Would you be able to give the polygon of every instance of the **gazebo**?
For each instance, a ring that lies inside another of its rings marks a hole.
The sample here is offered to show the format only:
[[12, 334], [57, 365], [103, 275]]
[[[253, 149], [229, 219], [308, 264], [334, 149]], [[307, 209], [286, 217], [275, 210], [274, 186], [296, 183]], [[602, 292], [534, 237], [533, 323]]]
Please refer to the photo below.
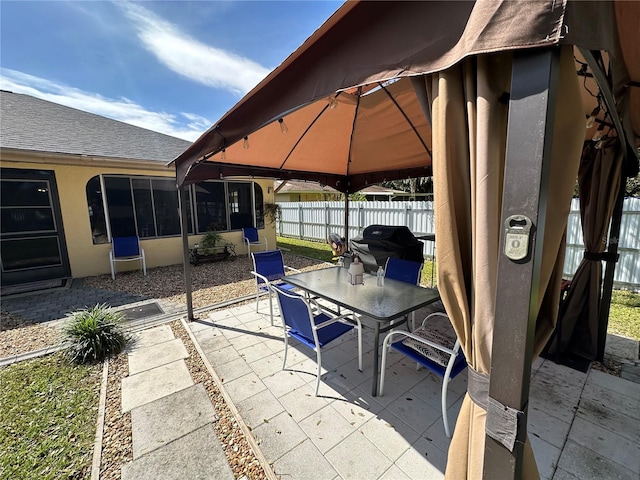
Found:
[[[205, 179], [242, 175], [319, 181], [347, 194], [384, 180], [433, 175], [439, 291], [469, 363], [469, 385], [450, 447], [446, 478], [537, 478], [537, 470], [526, 432], [530, 365], [550, 339], [556, 325], [564, 249], [564, 231], [576, 177], [580, 174], [582, 198], [590, 198], [582, 218], [598, 218], [589, 227], [584, 278], [571, 296], [599, 299], [587, 306], [588, 313], [566, 318], [557, 348], [572, 348], [597, 357], [606, 326], [617, 244], [611, 240], [605, 250], [609, 220], [621, 206], [625, 177], [637, 171], [640, 130], [640, 3], [559, 1], [514, 2], [490, 0], [473, 2], [346, 2], [313, 35], [174, 161], [178, 188]], [[600, 293], [601, 261], [607, 261], [603, 298]], [[187, 295], [190, 300], [189, 262], [185, 263]], [[609, 235], [616, 236], [614, 221]]]

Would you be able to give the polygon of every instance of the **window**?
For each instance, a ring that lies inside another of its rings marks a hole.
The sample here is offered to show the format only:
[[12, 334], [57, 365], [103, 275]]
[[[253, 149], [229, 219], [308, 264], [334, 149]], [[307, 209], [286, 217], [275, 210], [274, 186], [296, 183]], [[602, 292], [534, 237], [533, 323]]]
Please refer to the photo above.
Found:
[[250, 227], [254, 226], [253, 214], [254, 210], [253, 205], [251, 183], [230, 182], [228, 185], [228, 198], [230, 213], [230, 220], [231, 230], [237, 230], [246, 227]]
[[111, 233], [112, 237], [137, 236], [136, 230], [132, 191], [131, 190], [131, 180], [127, 177], [105, 177], [104, 180]]
[[103, 207], [102, 190], [100, 179], [101, 178], [96, 176], [90, 179], [87, 183], [86, 190], [88, 206], [88, 210], [93, 240], [93, 244], [103, 243], [107, 243], [108, 241], [105, 212]]
[[[176, 236], [181, 234], [181, 225], [178, 193], [173, 179], [156, 177], [97, 176], [88, 181], [86, 189], [89, 214], [94, 243], [107, 243], [109, 240], [108, 229], [112, 236], [131, 236], [136, 235], [142, 238], [153, 238], [167, 236]], [[263, 196], [261, 186], [252, 182], [238, 182], [210, 181], [191, 185], [186, 190], [187, 223], [189, 232], [205, 233], [209, 228], [221, 231], [238, 230], [249, 225], [264, 229], [263, 204]]]
[[139, 237], [144, 238], [155, 237], [157, 234], [154, 216], [154, 208], [151, 185], [151, 179], [132, 179], [132, 183], [135, 207], [136, 223]]
[[0, 227], [3, 234], [46, 232], [52, 232], [56, 230], [49, 194], [49, 183], [45, 180], [20, 181], [9, 179], [3, 180], [0, 191], [1, 197], [1, 220]]
[[152, 183], [154, 208], [156, 218], [157, 236], [163, 236], [180, 235], [181, 231], [180, 222], [180, 212], [177, 191], [174, 180], [168, 179], [152, 179]]
[[225, 187], [224, 182], [207, 182], [194, 185], [197, 209], [197, 232], [203, 233], [210, 229], [224, 231], [228, 229], [227, 220], [227, 209], [225, 199]]
[[254, 183], [254, 200], [256, 216], [256, 227], [262, 230], [265, 226], [264, 215], [264, 204], [262, 190], [258, 184]]

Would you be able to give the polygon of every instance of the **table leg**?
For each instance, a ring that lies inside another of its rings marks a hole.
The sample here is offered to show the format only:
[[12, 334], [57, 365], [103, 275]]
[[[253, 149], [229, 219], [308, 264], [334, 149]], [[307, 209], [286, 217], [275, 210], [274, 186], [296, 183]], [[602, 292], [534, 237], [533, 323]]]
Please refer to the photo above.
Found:
[[376, 397], [378, 392], [379, 361], [379, 347], [380, 327], [380, 323], [375, 321], [375, 337], [374, 341], [373, 364], [372, 394], [373, 397]]

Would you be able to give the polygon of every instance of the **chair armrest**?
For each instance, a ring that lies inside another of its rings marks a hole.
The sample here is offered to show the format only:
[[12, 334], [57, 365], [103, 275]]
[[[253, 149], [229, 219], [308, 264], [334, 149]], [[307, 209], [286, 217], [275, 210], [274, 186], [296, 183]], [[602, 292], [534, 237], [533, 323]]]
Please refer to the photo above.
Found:
[[286, 271], [287, 270], [297, 273], [302, 273], [301, 270], [285, 265], [284, 267]]
[[448, 315], [444, 312], [433, 312], [425, 317], [421, 325], [423, 327], [425, 327], [426, 322], [432, 317], [437, 316], [446, 317], [450, 322]]
[[256, 280], [258, 280], [258, 278], [262, 279], [264, 283], [268, 286], [270, 283], [269, 279], [266, 277], [254, 271], [249, 272], [256, 277], [257, 277]]

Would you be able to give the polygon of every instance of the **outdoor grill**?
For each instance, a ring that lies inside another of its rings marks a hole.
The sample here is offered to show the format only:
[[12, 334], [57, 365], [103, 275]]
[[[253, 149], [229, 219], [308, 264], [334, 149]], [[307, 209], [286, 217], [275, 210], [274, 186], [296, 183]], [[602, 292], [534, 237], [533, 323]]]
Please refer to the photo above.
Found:
[[423, 243], [415, 237], [408, 227], [402, 226], [370, 225], [364, 229], [361, 235], [350, 240], [351, 252], [359, 256], [364, 265], [365, 271], [375, 273], [380, 265], [384, 267], [388, 258], [393, 257], [423, 263]]

